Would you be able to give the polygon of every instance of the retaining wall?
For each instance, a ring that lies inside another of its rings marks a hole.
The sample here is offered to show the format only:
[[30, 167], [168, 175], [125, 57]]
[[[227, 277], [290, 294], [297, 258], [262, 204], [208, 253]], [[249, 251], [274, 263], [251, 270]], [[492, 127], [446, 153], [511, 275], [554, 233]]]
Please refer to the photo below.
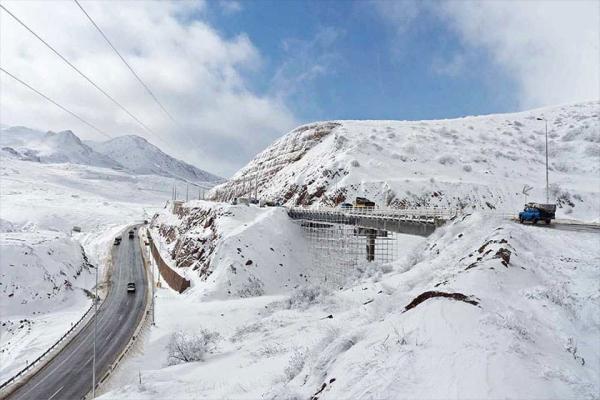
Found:
[[150, 241], [151, 252], [156, 263], [158, 267], [160, 273], [162, 277], [169, 286], [171, 288], [179, 293], [181, 293], [187, 289], [190, 285], [190, 281], [181, 276], [166, 263], [163, 259], [151, 235], [149, 230], [147, 230]]

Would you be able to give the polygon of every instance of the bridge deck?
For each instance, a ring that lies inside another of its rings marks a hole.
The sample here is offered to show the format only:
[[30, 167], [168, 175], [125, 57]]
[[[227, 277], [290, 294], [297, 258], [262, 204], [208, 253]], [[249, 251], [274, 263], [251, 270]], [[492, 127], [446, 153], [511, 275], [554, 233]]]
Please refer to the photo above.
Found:
[[406, 210], [384, 209], [334, 209], [336, 208], [325, 209], [289, 208], [288, 215], [293, 219], [315, 221], [329, 223], [352, 225], [360, 227], [399, 233], [423, 236], [429, 236], [439, 226], [451, 217], [449, 211], [435, 210]]

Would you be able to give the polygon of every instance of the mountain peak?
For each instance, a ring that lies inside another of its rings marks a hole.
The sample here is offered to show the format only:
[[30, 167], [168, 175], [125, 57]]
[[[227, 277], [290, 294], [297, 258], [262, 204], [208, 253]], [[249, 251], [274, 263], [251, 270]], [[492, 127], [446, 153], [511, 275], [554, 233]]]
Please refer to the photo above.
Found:
[[136, 135], [124, 135], [99, 143], [89, 143], [95, 150], [117, 161], [130, 171], [141, 174], [153, 174], [172, 177], [178, 179], [195, 183], [216, 182], [221, 180], [221, 178], [174, 158], [167, 154], [144, 138]]
[[70, 142], [75, 143], [78, 145], [83, 145], [80, 138], [76, 135], [70, 130], [65, 130], [57, 132], [49, 131], [44, 135], [44, 140], [55, 140], [62, 143], [68, 143]]

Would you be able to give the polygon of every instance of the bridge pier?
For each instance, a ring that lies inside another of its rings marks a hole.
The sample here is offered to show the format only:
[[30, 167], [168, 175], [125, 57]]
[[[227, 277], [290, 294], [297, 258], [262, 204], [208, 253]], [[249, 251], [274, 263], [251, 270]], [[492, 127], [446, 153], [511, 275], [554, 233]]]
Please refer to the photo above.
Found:
[[375, 260], [375, 243], [377, 235], [377, 230], [373, 229], [367, 229], [365, 233], [366, 233], [366, 257], [367, 261], [371, 262]]

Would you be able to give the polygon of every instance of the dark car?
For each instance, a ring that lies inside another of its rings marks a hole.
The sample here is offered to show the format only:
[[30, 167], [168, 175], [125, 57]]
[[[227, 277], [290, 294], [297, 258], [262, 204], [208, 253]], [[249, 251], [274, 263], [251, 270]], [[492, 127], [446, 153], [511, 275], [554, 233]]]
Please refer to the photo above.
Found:
[[137, 290], [136, 289], [135, 283], [131, 282], [127, 284], [127, 292], [129, 293], [133, 293]]
[[120, 245], [121, 241], [121, 236], [116, 236], [118, 237], [115, 237], [114, 242], [115, 247], [116, 245]]
[[129, 232], [129, 239], [133, 239], [134, 237], [134, 232], [135, 231], [131, 230]]
[[342, 203], [340, 206], [341, 209], [349, 209], [353, 208], [353, 205], [350, 203]]

